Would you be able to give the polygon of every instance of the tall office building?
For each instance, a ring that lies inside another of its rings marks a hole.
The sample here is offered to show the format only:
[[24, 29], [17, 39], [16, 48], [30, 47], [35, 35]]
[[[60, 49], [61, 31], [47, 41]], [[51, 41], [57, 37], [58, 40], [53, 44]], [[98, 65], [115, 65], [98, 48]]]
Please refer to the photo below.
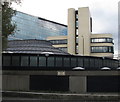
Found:
[[13, 15], [12, 22], [15, 22], [17, 26], [16, 28], [16, 32], [8, 37], [9, 40], [18, 40], [33, 39], [44, 40], [49, 36], [67, 35], [67, 26], [53, 21], [47, 20], [43, 18], [38, 17], [30, 15], [17, 11], [16, 15], [14, 17]]
[[118, 57], [120, 60], [120, 0], [118, 3]]
[[46, 38], [52, 42], [54, 47], [57, 47], [65, 51], [66, 51], [71, 54], [75, 54], [87, 56], [94, 56], [105, 57], [109, 57], [113, 58], [113, 42], [112, 35], [110, 34], [92, 34], [92, 18], [90, 14], [89, 8], [87, 7], [81, 7], [83, 8], [78, 8], [78, 10], [76, 10], [73, 8], [68, 9], [68, 35], [66, 36], [50, 37]]

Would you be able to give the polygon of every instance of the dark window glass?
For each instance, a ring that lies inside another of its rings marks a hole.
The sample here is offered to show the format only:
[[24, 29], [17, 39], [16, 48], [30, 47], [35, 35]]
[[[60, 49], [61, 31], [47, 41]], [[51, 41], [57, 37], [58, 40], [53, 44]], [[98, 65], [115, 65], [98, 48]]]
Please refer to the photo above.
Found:
[[100, 46], [102, 47], [98, 46], [94, 46], [96, 47], [91, 47], [91, 52], [104, 53], [113, 53], [113, 47], [111, 46]]
[[67, 39], [63, 39], [59, 40], [50, 40], [51, 43], [56, 44], [67, 44]]
[[11, 60], [10, 56], [3, 56], [3, 66], [10, 66]]
[[103, 60], [101, 59], [100, 58], [99, 63], [100, 68], [103, 67]]
[[71, 67], [76, 67], [77, 61], [76, 63], [76, 58], [71, 58]]
[[95, 59], [91, 58], [90, 59], [89, 67], [92, 69], [96, 68], [94, 67], [95, 65], [94, 64], [94, 60]]
[[21, 66], [28, 66], [28, 56], [21, 56]]
[[79, 58], [78, 59], [78, 66], [80, 67], [84, 67], [83, 64], [83, 58], [81, 57]]
[[95, 58], [94, 66], [96, 70], [97, 69], [98, 69], [102, 67], [102, 59]]
[[60, 47], [59, 49], [65, 52], [67, 52], [67, 48], [65, 47]]
[[106, 43], [112, 43], [113, 42], [112, 38], [91, 38], [91, 42], [94, 43], [99, 43], [97, 42]]
[[62, 67], [62, 57], [56, 57], [56, 67]]
[[39, 59], [39, 66], [42, 67], [42, 66], [45, 67], [46, 65], [46, 57], [42, 56], [40, 56]]
[[84, 68], [88, 69], [89, 67], [89, 58], [84, 58]]
[[76, 26], [78, 29], [78, 20], [76, 20]]
[[64, 67], [70, 67], [70, 58], [69, 57], [65, 57], [64, 60]]
[[20, 57], [18, 56], [12, 56], [12, 66], [19, 66], [20, 62]]
[[37, 66], [37, 56], [30, 56], [30, 66]]
[[48, 57], [47, 62], [47, 66], [50, 67], [54, 67], [54, 57]]

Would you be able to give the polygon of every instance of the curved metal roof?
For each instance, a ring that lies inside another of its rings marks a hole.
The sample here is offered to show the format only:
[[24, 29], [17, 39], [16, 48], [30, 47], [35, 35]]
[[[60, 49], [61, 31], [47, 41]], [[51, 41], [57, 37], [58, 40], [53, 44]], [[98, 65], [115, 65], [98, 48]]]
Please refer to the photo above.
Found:
[[33, 39], [29, 40], [14, 40], [8, 41], [8, 48], [4, 51], [8, 53], [10, 52], [13, 53], [35, 53], [39, 54], [43, 53], [58, 54], [68, 55], [69, 54], [57, 48], [53, 47], [51, 43], [50, 42], [45, 40], [40, 40]]

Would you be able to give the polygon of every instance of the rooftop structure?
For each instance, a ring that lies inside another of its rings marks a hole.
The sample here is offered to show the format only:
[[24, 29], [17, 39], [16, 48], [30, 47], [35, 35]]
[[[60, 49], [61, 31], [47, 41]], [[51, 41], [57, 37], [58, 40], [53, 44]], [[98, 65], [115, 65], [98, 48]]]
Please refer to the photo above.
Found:
[[38, 40], [30, 39], [32, 40], [28, 39], [30, 40], [12, 40], [8, 41], [8, 48], [3, 52], [10, 53], [21, 53], [36, 54], [57, 54], [64, 55], [68, 54], [68, 53], [61, 50], [52, 46], [52, 45], [49, 41], [43, 40]]

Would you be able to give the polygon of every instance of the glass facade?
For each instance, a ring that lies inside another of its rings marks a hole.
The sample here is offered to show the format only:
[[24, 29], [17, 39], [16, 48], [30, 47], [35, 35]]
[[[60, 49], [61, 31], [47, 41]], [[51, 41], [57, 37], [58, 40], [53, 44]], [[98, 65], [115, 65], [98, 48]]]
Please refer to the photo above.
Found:
[[20, 39], [18, 40], [29, 39], [35, 39], [44, 40], [49, 36], [54, 36], [67, 35], [67, 26], [65, 25], [54, 22], [41, 18], [40, 18], [26, 14], [25, 13], [17, 12], [15, 16], [13, 16], [12, 21], [13, 22], [15, 22], [17, 26], [15, 33], [9, 36], [8, 39], [11, 40], [15, 40]]
[[91, 43], [113, 43], [113, 39], [111, 38], [91, 38]]
[[113, 46], [92, 46], [91, 48], [91, 52], [94, 53], [113, 53]]

